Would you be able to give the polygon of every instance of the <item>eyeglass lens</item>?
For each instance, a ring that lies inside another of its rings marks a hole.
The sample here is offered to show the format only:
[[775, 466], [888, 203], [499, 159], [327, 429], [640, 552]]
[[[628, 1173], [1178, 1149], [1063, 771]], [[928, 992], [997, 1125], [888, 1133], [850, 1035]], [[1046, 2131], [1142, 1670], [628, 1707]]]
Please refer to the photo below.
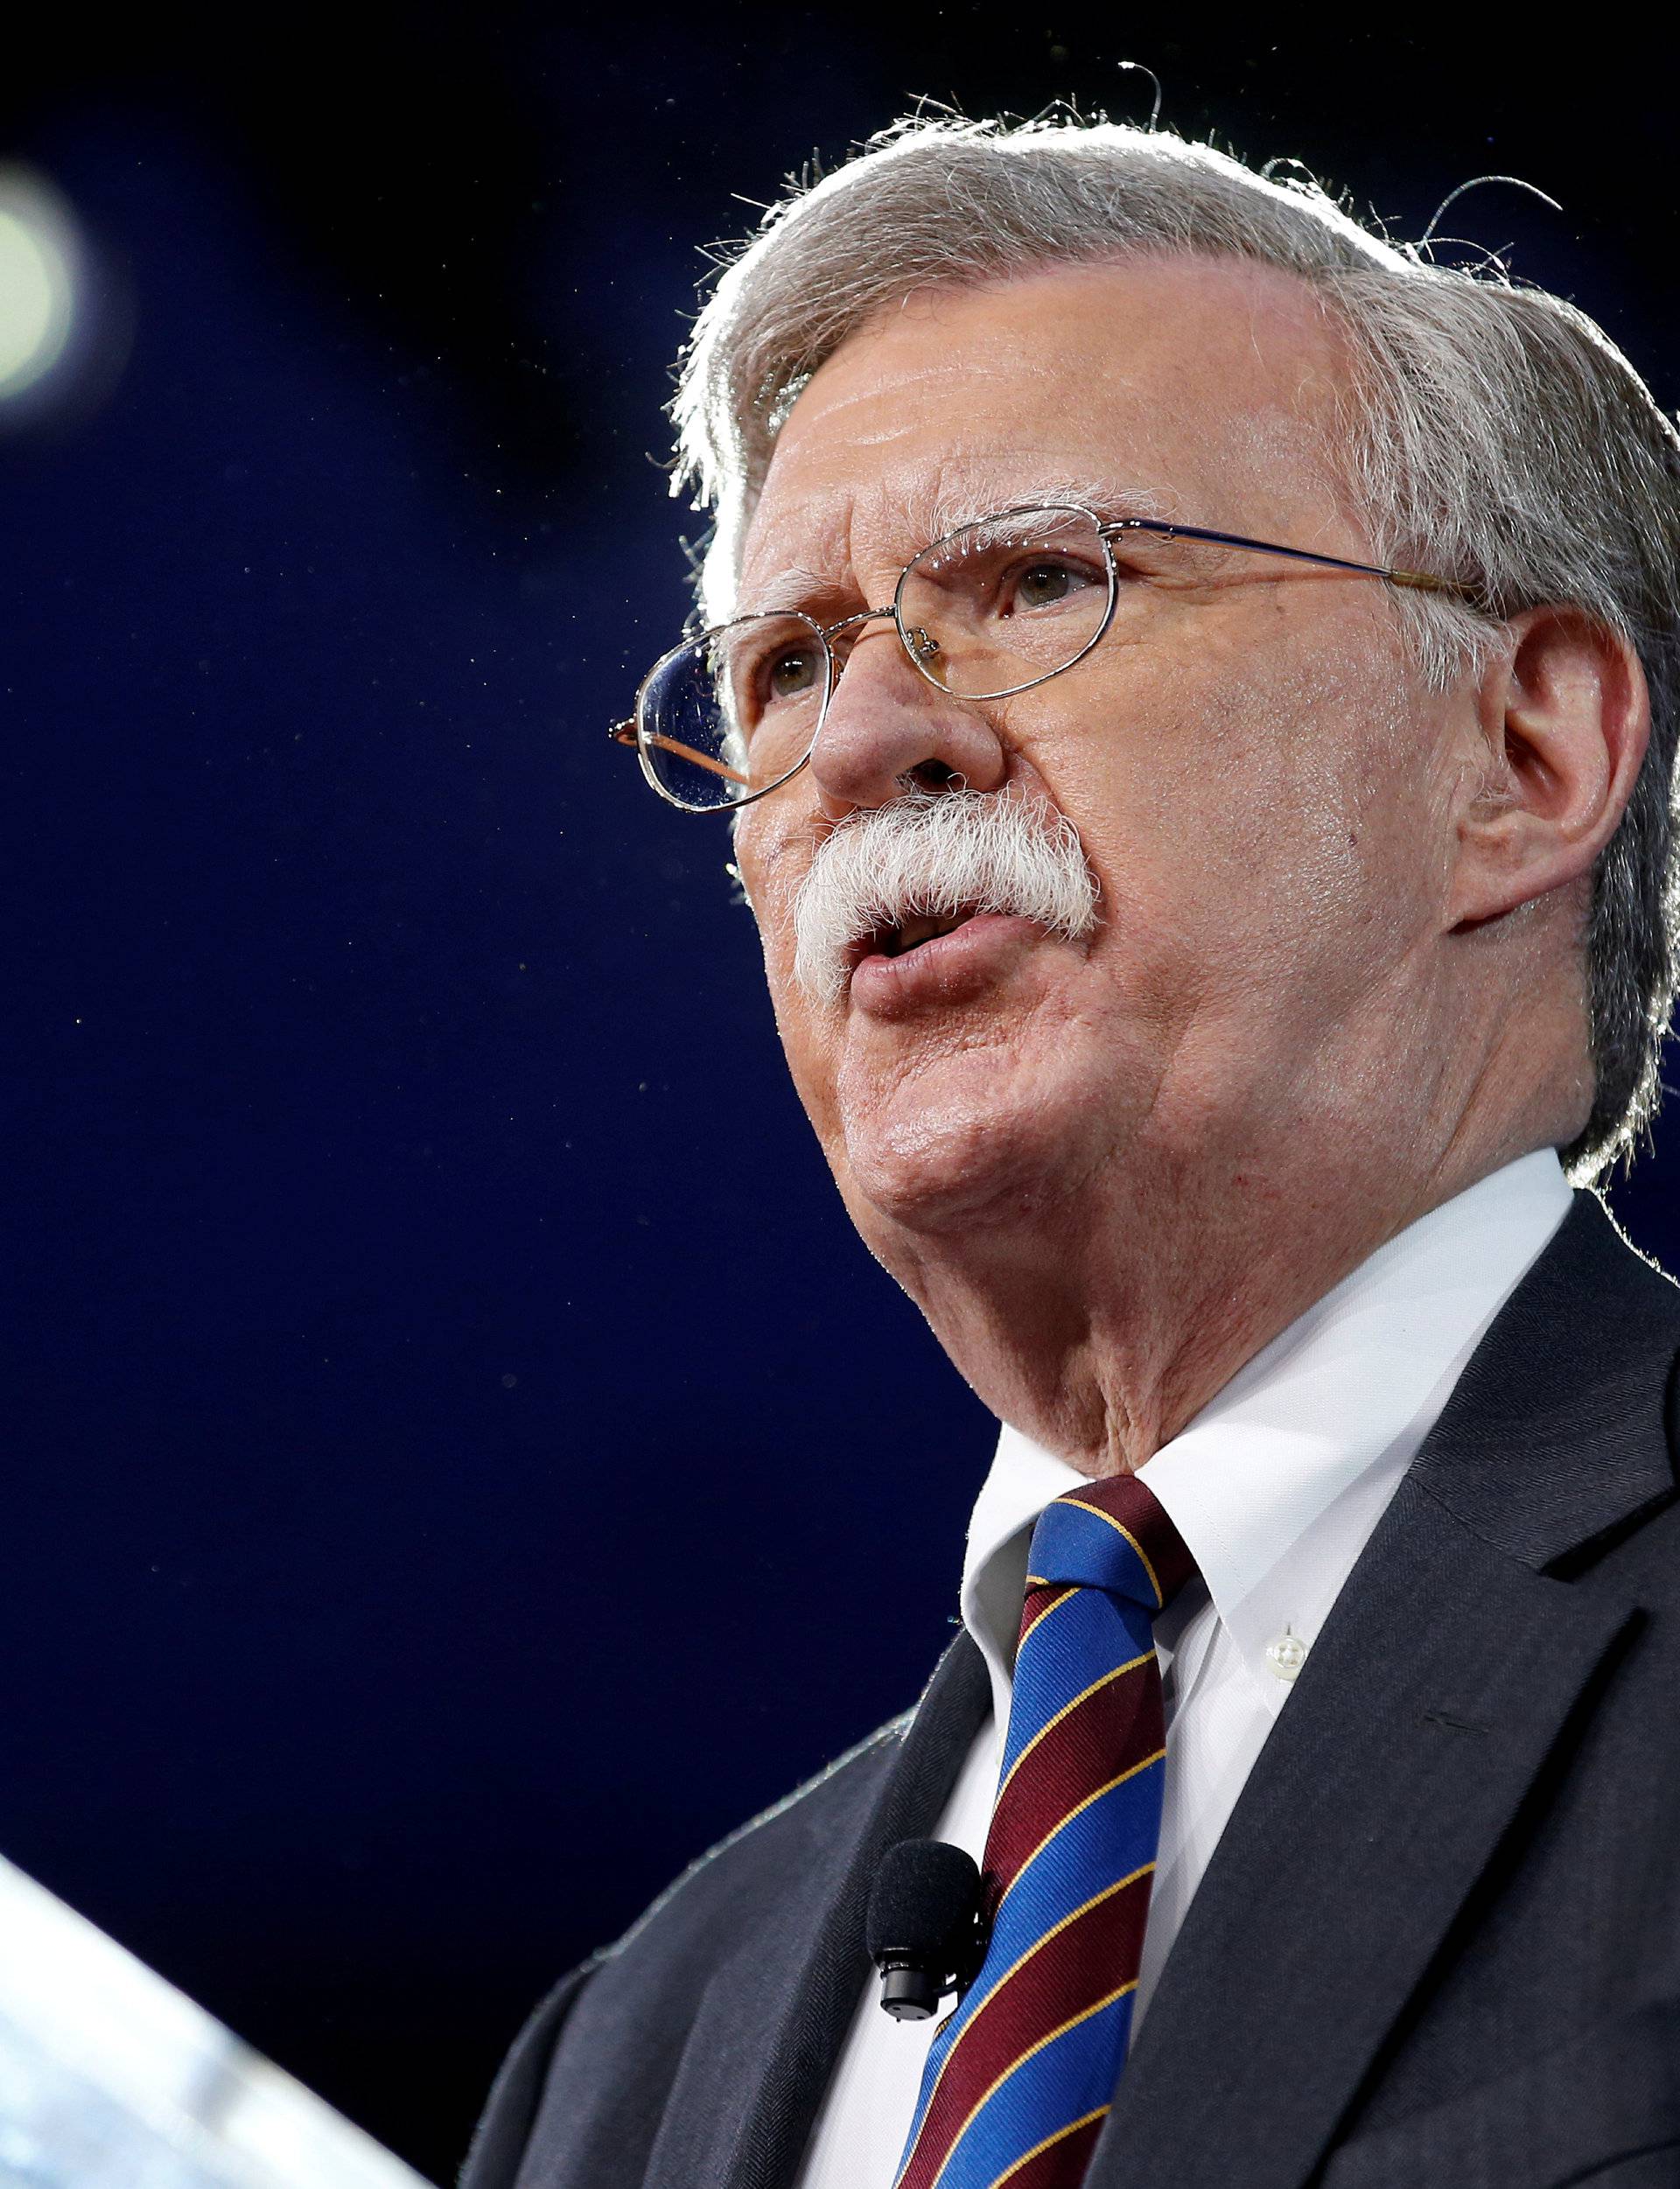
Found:
[[1081, 510], [1051, 507], [1007, 512], [956, 531], [919, 554], [904, 572], [898, 596], [900, 619], [913, 656], [925, 675], [960, 698], [985, 698], [1017, 690], [1067, 668], [1096, 640], [1110, 612], [1111, 583], [1108, 555], [1094, 519]]
[[640, 745], [644, 766], [668, 796], [696, 811], [728, 807], [773, 787], [798, 766], [810, 749], [822, 714], [829, 675], [829, 653], [818, 625], [802, 614], [752, 616], [710, 630], [662, 659], [648, 679], [640, 700]]
[[[1110, 611], [1112, 580], [1107, 551], [1094, 519], [1081, 510], [1051, 507], [1011, 512], [962, 528], [923, 550], [903, 572], [896, 601], [905, 647], [924, 676], [956, 697], [984, 699], [1019, 689], [1067, 668], [1096, 641]], [[669, 798], [694, 810], [725, 808], [775, 786], [795, 770], [812, 749], [828, 695], [830, 656], [819, 626], [801, 613], [748, 617], [704, 633], [658, 663], [640, 695], [640, 749], [644, 767]]]

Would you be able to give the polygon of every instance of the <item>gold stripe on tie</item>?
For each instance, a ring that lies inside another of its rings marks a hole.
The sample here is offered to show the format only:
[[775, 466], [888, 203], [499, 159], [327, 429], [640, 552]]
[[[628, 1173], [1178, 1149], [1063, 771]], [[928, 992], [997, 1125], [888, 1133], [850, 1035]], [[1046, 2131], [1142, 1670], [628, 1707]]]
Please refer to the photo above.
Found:
[[1031, 2162], [1060, 2142], [1106, 2116], [1112, 2108], [1106, 2104], [1094, 2109], [1044, 2138], [1016, 2161], [990, 2186], [990, 2189], [1005, 2189], [1010, 2180], [1018, 2175]]

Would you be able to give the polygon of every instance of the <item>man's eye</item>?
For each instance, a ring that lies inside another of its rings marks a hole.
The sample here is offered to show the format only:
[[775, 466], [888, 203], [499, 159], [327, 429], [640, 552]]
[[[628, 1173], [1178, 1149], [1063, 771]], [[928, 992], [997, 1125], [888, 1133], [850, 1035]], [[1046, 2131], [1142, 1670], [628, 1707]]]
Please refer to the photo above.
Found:
[[1030, 563], [1018, 570], [1010, 591], [1012, 598], [1007, 604], [1009, 610], [1031, 610], [1055, 606], [1084, 591], [1096, 581], [1093, 576], [1078, 566], [1060, 561], [1045, 560]]
[[810, 648], [787, 648], [773, 655], [766, 667], [765, 686], [768, 697], [773, 701], [791, 698], [810, 691], [815, 682], [817, 671], [816, 656]]

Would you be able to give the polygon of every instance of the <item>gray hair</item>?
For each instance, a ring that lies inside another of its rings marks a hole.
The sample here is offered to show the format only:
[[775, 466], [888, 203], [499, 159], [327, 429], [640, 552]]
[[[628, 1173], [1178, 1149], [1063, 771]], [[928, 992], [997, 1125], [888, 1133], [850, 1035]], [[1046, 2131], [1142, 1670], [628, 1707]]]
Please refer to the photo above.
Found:
[[1577, 1177], [1592, 1176], [1646, 1129], [1659, 1099], [1658, 1062], [1675, 994], [1679, 920], [1670, 789], [1680, 715], [1680, 437], [1628, 361], [1586, 314], [1552, 294], [1514, 284], [1499, 264], [1473, 272], [1442, 266], [1362, 225], [1312, 180], [1262, 177], [1213, 147], [1124, 125], [1060, 120], [1024, 124], [916, 118], [885, 131], [842, 168], [779, 202], [717, 282], [687, 346], [673, 412], [679, 435], [679, 475], [717, 514], [702, 587], [713, 596], [732, 577], [780, 424], [809, 376], [871, 316], [934, 283], [977, 283], [1051, 266], [1173, 252], [1252, 261], [1298, 276], [1343, 330], [1353, 361], [1353, 391], [1340, 423], [1348, 475], [1381, 561], [1453, 577], [1488, 605], [1487, 617], [1444, 598], [1408, 591], [1396, 601], [1422, 674], [1439, 689], [1481, 661], [1502, 619], [1544, 603], [1570, 602], [1635, 647], [1649, 685], [1654, 717], [1650, 748], [1622, 822], [1598, 863], [1585, 942], [1594, 1096], [1589, 1123], [1564, 1154]]

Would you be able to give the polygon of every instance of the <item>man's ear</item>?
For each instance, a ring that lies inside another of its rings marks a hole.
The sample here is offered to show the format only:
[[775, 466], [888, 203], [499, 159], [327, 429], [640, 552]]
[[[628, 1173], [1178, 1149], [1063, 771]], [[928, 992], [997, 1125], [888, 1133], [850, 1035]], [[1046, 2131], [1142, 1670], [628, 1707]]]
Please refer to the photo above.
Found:
[[1530, 609], [1509, 622], [1510, 642], [1484, 675], [1478, 696], [1485, 772], [1482, 789], [1460, 820], [1450, 911], [1454, 926], [1472, 926], [1499, 916], [1587, 875], [1621, 819], [1648, 743], [1651, 709], [1643, 670], [1630, 642], [1572, 605]]

